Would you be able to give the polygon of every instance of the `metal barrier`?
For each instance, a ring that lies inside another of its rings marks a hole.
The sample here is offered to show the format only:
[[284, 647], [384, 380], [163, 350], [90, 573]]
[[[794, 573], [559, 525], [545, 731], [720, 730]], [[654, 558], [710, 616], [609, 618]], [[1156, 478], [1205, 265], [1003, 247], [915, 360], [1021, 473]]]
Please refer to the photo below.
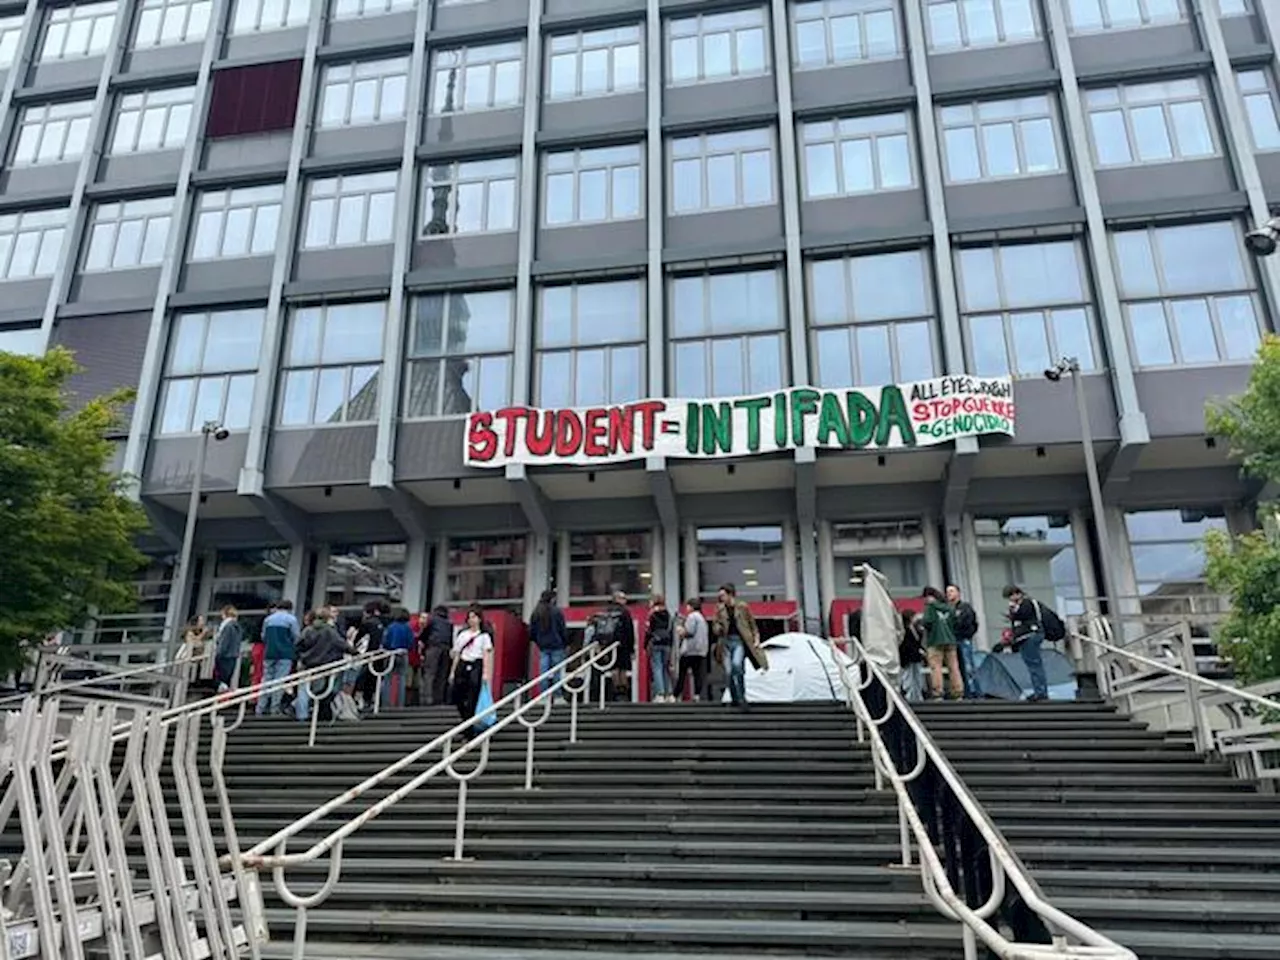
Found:
[[[942, 915], [961, 924], [965, 960], [977, 960], [979, 940], [994, 956], [1007, 960], [1136, 960], [1136, 955], [1047, 902], [993, 822], [974, 798], [907, 703], [857, 638], [849, 639], [849, 656], [843, 655], [834, 640], [829, 641], [846, 693], [846, 703], [855, 715], [859, 743], [869, 735], [877, 790], [882, 790], [886, 778], [897, 798], [903, 866], [912, 866], [913, 839], [926, 895]], [[992, 921], [1000, 912], [1015, 937], [1007, 940]]]
[[1073, 629], [1071, 637], [1086, 668], [1096, 673], [1101, 693], [1117, 702], [1132, 716], [1145, 717], [1159, 730], [1189, 732], [1198, 751], [1217, 754], [1232, 762], [1238, 777], [1260, 781], [1274, 791], [1280, 783], [1280, 765], [1267, 764], [1280, 754], [1280, 679], [1242, 689], [1201, 675], [1190, 623], [1176, 623], [1123, 646], [1115, 642], [1108, 619], [1096, 616], [1086, 622], [1093, 635]]
[[[214, 657], [213, 650], [196, 658], [187, 657], [167, 662], [157, 662], [134, 667], [124, 667], [76, 655], [75, 648], [64, 647], [42, 654], [42, 667], [35, 686], [31, 691], [0, 698], [0, 709], [16, 708], [29, 697], [44, 698], [55, 696], [65, 699], [113, 700], [121, 704], [139, 707], [162, 708], [178, 706], [185, 701], [190, 683], [211, 673]], [[67, 674], [92, 673], [96, 675], [63, 682], [62, 675]], [[134, 692], [140, 686], [144, 692]]]

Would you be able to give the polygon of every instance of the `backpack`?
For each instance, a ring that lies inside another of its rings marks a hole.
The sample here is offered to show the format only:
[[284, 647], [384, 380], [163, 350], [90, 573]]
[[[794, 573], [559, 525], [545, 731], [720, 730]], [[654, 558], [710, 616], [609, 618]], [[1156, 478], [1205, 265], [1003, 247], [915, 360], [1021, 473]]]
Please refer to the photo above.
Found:
[[1057, 613], [1051, 608], [1034, 600], [1032, 600], [1045, 639], [1051, 642], [1058, 642], [1064, 640], [1066, 636], [1065, 624]]
[[620, 638], [622, 619], [625, 614], [620, 608], [611, 607], [599, 616], [594, 634], [594, 639], [600, 646], [605, 647]]
[[340, 690], [334, 696], [332, 703], [332, 717], [335, 722], [357, 722], [361, 719], [359, 710], [353, 698], [344, 691]]

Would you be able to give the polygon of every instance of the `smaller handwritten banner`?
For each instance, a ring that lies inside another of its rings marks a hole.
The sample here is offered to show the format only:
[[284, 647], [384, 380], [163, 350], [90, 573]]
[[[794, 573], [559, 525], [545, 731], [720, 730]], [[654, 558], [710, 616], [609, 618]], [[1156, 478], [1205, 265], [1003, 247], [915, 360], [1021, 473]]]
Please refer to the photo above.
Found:
[[650, 399], [624, 404], [586, 408], [543, 409], [519, 406], [470, 414], [465, 440], [465, 461], [468, 466], [493, 469], [510, 463], [530, 465], [596, 465], [621, 462], [657, 455], [673, 458], [718, 459], [788, 451], [803, 446], [835, 450], [887, 449], [932, 446], [959, 438], [993, 434], [1014, 435], [1015, 417], [1011, 379], [958, 376], [881, 387], [832, 390], [801, 387], [759, 395], [720, 399]]

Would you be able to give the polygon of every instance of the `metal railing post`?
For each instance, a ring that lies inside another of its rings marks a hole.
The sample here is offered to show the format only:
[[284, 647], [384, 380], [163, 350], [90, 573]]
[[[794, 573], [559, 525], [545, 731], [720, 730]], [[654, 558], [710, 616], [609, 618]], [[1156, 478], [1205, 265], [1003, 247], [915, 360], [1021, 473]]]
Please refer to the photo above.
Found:
[[554, 697], [552, 693], [543, 697], [542, 704], [542, 712], [536, 720], [529, 720], [523, 712], [517, 712], [518, 721], [526, 730], [526, 748], [525, 791], [533, 790], [533, 780], [536, 730], [549, 718]]
[[446, 752], [450, 756], [445, 768], [449, 776], [459, 783], [455, 832], [454, 853], [449, 859], [456, 862], [461, 862], [467, 859], [463, 854], [464, 848], [466, 817], [466, 810], [469, 782], [481, 774], [488, 765], [490, 740], [486, 737], [481, 744], [481, 756], [475, 768], [465, 775], [456, 771], [453, 764], [466, 750], [465, 746], [454, 755], [451, 739], [445, 747]]

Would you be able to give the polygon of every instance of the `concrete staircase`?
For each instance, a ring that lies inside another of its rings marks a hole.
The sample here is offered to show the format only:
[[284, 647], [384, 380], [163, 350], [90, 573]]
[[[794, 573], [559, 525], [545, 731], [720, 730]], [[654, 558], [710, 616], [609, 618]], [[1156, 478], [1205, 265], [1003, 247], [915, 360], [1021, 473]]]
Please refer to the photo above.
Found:
[[1187, 741], [1152, 732], [1108, 704], [963, 702], [923, 704], [916, 710], [958, 772], [979, 799], [1055, 905], [1135, 951], [1142, 960], [1225, 958], [1232, 960], [1275, 960], [1280, 957], [1280, 798], [1259, 793], [1255, 785], [1233, 779], [1226, 765], [1200, 758]]

